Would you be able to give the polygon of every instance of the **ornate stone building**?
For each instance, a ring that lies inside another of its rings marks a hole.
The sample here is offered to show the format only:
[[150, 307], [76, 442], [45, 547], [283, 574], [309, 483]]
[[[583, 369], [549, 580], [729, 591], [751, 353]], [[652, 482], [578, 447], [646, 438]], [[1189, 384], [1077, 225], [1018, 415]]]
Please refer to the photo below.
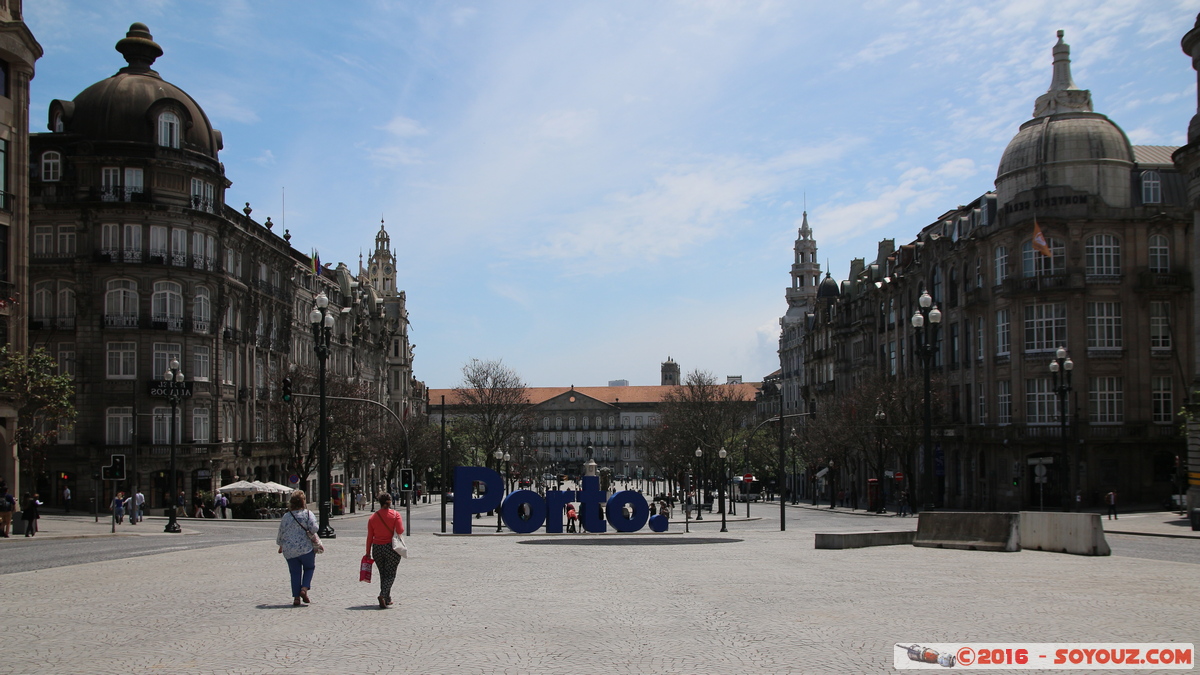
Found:
[[[238, 478], [288, 482], [288, 448], [277, 436], [282, 378], [294, 367], [316, 367], [309, 317], [316, 294], [325, 293], [336, 318], [328, 373], [372, 384], [375, 400], [387, 402], [392, 361], [406, 365], [405, 385], [395, 393], [402, 406], [411, 385], [411, 351], [407, 349], [407, 317], [393, 277], [378, 286], [341, 265], [314, 273], [314, 260], [290, 246], [291, 235], [252, 219], [249, 203], [239, 211], [224, 202], [229, 181], [218, 155], [224, 144], [198, 102], [150, 68], [163, 53], [145, 25], [135, 23], [116, 47], [129, 65], [70, 99], [50, 103], [47, 132], [32, 135], [30, 340], [49, 349], [76, 381], [78, 418], [73, 428], [63, 430], [37, 487], [44, 495], [58, 495], [65, 484], [83, 498], [93, 493], [92, 474], [114, 454], [126, 454], [131, 480], [120, 488], [141, 487], [153, 507], [160, 505], [169, 490], [209, 490]], [[168, 477], [171, 406], [149, 390], [177, 359], [192, 392], [180, 405], [174, 426], [179, 475]], [[334, 482], [345, 476], [334, 466]]]
[[[29, 84], [34, 75], [34, 64], [42, 55], [42, 49], [23, 21], [21, 0], [11, 0], [0, 5], [0, 332], [0, 343], [8, 346], [11, 351], [24, 352], [28, 346], [28, 216], [29, 208], [28, 197], [29, 175], [25, 168], [29, 150]], [[19, 484], [19, 466], [11, 432], [17, 423], [16, 412], [10, 400], [0, 393], [0, 475], [18, 497], [25, 488]]]
[[[816, 409], [849, 392], [873, 373], [892, 378], [922, 377], [918, 334], [909, 322], [925, 289], [942, 313], [932, 363], [936, 399], [943, 403], [934, 414], [934, 478], [938, 505], [955, 508], [1012, 509], [1059, 503], [1072, 486], [1079, 489], [1084, 506], [1099, 506], [1102, 494], [1115, 489], [1125, 502], [1162, 502], [1171, 491], [1173, 459], [1184, 450], [1177, 415], [1194, 372], [1193, 314], [1191, 213], [1187, 204], [1184, 179], [1171, 163], [1171, 148], [1131, 145], [1119, 126], [1092, 108], [1090, 93], [1072, 82], [1068, 47], [1060, 34], [1053, 49], [1052, 84], [1005, 150], [996, 176], [996, 190], [940, 215], [911, 242], [896, 249], [891, 241], [882, 241], [874, 261], [854, 260], [847, 280], [836, 285], [827, 302], [820, 291], [812, 327], [804, 337], [803, 396]], [[1057, 391], [1049, 364], [1063, 347], [1074, 365], [1063, 427]], [[1046, 483], [1034, 481], [1035, 461], [1048, 469]]]

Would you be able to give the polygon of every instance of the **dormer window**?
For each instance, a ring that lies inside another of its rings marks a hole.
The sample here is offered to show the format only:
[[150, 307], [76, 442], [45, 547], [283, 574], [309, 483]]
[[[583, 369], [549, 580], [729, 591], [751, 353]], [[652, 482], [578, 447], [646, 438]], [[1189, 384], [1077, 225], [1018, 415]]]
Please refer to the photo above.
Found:
[[180, 146], [180, 125], [178, 116], [173, 112], [166, 111], [160, 114], [158, 120], [158, 143], [160, 146], [178, 149]]
[[64, 130], [64, 124], [61, 113], [55, 113], [51, 127], [53, 132], [58, 133], [62, 133]]
[[1162, 202], [1161, 185], [1161, 179], [1160, 174], [1156, 171], [1144, 171], [1141, 176], [1142, 180], [1142, 198], [1143, 204], [1158, 204]]

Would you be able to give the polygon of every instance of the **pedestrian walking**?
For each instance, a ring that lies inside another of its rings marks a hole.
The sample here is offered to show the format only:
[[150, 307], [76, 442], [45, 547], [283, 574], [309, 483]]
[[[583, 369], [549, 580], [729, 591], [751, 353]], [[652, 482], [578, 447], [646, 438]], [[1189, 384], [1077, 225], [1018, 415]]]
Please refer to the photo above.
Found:
[[567, 533], [577, 533], [577, 527], [578, 515], [573, 505], [568, 504], [566, 513], [567, 517]]
[[35, 535], [37, 531], [37, 522], [40, 517], [39, 508], [42, 503], [37, 492], [32, 494], [26, 493], [23, 500], [22, 519], [25, 523], [25, 536], [30, 537]]
[[72, 494], [69, 486], [64, 486], [62, 495], [63, 499], [64, 508], [66, 513], [70, 513], [71, 509], [71, 502]]
[[224, 494], [218, 493], [215, 501], [218, 508], [221, 519], [226, 519], [228, 500]]
[[128, 514], [131, 526], [132, 525], [136, 524], [136, 519], [133, 496], [131, 495], [124, 499], [122, 504], [124, 511]]
[[401, 557], [392, 547], [393, 535], [401, 535], [405, 532], [403, 520], [399, 512], [391, 509], [392, 499], [388, 493], [382, 491], [377, 497], [380, 507], [369, 519], [365, 553], [373, 559], [380, 572], [380, 593], [377, 599], [381, 610], [393, 604], [390, 593]]
[[6, 538], [10, 538], [11, 524], [13, 514], [16, 510], [16, 502], [6, 486], [0, 489], [0, 536]]
[[901, 491], [901, 492], [898, 498], [897, 511], [897, 515], [901, 517], [909, 516], [908, 495], [907, 491]]
[[134, 511], [138, 522], [144, 520], [144, 512], [145, 498], [143, 493], [139, 490], [135, 493], [134, 500]]
[[277, 536], [277, 544], [288, 565], [290, 576], [294, 607], [310, 601], [308, 594], [314, 573], [316, 552], [310, 534], [315, 535], [319, 526], [311, 511], [306, 508], [306, 495], [302, 490], [295, 490], [289, 500], [289, 513], [281, 518]]
[[124, 506], [125, 499], [124, 497], [124, 493], [120, 492], [114, 497], [111, 505], [111, 509], [115, 520], [117, 524], [123, 524]]
[[1116, 507], [1117, 500], [1115, 491], [1109, 491], [1105, 496], [1105, 502], [1107, 506], [1108, 519], [1118, 519]]

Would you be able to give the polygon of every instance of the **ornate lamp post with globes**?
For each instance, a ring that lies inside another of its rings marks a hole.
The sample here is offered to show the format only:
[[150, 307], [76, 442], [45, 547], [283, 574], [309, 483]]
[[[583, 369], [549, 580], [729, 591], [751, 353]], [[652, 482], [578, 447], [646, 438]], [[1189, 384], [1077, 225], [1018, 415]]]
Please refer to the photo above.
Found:
[[1070, 457], [1071, 449], [1068, 437], [1068, 401], [1071, 390], [1071, 375], [1074, 365], [1065, 347], [1059, 347], [1056, 352], [1055, 357], [1049, 364], [1049, 369], [1052, 374], [1054, 390], [1057, 395], [1059, 403], [1060, 432], [1063, 446], [1063, 458], [1066, 477], [1065, 484], [1065, 493], [1063, 501], [1063, 511], [1071, 511], [1074, 498], [1074, 481], [1073, 464]]
[[[497, 468], [497, 472], [503, 469], [502, 461], [506, 460], [506, 453], [499, 447], [494, 451], [493, 455], [496, 460]], [[496, 533], [502, 533], [502, 510], [499, 505], [496, 507], [497, 523]], [[501, 485], [506, 487], [507, 481], [507, 477], [503, 476]], [[503, 499], [503, 495], [501, 495], [501, 499]], [[506, 489], [502, 487], [501, 490]]]
[[912, 315], [911, 324], [921, 337], [921, 342], [917, 349], [923, 365], [924, 389], [924, 443], [922, 453], [923, 462], [922, 481], [922, 510], [934, 508], [935, 498], [933, 456], [931, 424], [932, 413], [931, 402], [931, 383], [930, 379], [931, 361], [937, 350], [936, 343], [937, 328], [943, 316], [926, 289], [918, 299], [919, 309]]
[[701, 459], [703, 455], [701, 448], [697, 447], [695, 451], [695, 455], [697, 459], [696, 465], [697, 481], [696, 495], [697, 513], [696, 521], [703, 521], [702, 513], [704, 502], [704, 477], [701, 468]]
[[170, 501], [169, 506], [169, 519], [164, 529], [164, 533], [181, 533], [181, 528], [176, 519], [178, 508], [176, 499], [178, 490], [176, 479], [177, 474], [176, 459], [176, 419], [179, 401], [186, 395], [184, 376], [180, 369], [180, 362], [173, 358], [169, 364], [169, 370], [163, 375], [167, 388], [167, 398], [171, 405], [171, 415], [168, 426], [170, 450], [170, 471], [168, 480]]
[[331, 501], [331, 481], [328, 442], [326, 376], [327, 361], [330, 354], [330, 346], [333, 326], [335, 321], [334, 316], [328, 309], [329, 299], [322, 291], [315, 299], [315, 306], [309, 315], [314, 341], [314, 349], [319, 361], [319, 467], [320, 474], [318, 480], [320, 495], [319, 518], [319, 537], [329, 539], [336, 538], [335, 532], [329, 524]]

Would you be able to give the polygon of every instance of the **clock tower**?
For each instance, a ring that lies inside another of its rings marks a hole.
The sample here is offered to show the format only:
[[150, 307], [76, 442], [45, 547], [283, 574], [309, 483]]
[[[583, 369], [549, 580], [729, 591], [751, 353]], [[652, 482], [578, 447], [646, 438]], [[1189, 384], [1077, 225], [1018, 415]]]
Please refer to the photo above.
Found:
[[369, 260], [368, 267], [368, 273], [371, 285], [384, 297], [392, 297], [397, 294], [396, 267], [396, 259], [395, 252], [390, 250], [390, 237], [385, 229], [383, 220], [381, 218], [381, 227], [375, 238], [375, 249]]

